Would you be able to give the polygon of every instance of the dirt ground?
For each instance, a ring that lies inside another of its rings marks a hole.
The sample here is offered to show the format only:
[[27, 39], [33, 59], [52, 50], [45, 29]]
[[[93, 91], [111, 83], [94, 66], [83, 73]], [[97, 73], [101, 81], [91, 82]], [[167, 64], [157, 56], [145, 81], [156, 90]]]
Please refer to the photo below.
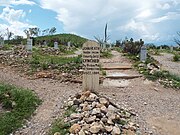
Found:
[[162, 66], [162, 69], [169, 71], [173, 74], [179, 75], [180, 77], [180, 62], [175, 62], [171, 61], [173, 60], [173, 56], [175, 55], [168, 53], [160, 53], [162, 54], [157, 56], [153, 55], [153, 58], [159, 62]]
[[[140, 130], [143, 135], [147, 134], [160, 135], [180, 135], [180, 91], [176, 91], [172, 89], [168, 88], [163, 88], [163, 86], [156, 82], [152, 82], [140, 77], [141, 78], [130, 79], [128, 84], [125, 88], [111, 87], [107, 87], [100, 85], [99, 93], [108, 97], [117, 104], [121, 106], [132, 110], [136, 112], [137, 116], [135, 118], [137, 122], [140, 126]], [[18, 135], [26, 135], [24, 134], [31, 135], [46, 135], [53, 120], [61, 114], [62, 110], [61, 108], [65, 100], [67, 100], [69, 96], [81, 91], [83, 87], [79, 84], [61, 83], [56, 80], [46, 79], [42, 79], [30, 80], [14, 72], [9, 67], [4, 67], [0, 65], [0, 81], [16, 85], [24, 88], [28, 88], [33, 90], [44, 101], [37, 109], [34, 116], [30, 120], [29, 119], [24, 127], [14, 134]], [[131, 62], [122, 56], [118, 53], [113, 51], [114, 58], [110, 59], [102, 59], [101, 62], [104, 65], [108, 64], [112, 65], [117, 63], [121, 65], [132, 64]], [[115, 71], [107, 71], [110, 72], [119, 72], [127, 74], [139, 74], [133, 69], [129, 70]]]

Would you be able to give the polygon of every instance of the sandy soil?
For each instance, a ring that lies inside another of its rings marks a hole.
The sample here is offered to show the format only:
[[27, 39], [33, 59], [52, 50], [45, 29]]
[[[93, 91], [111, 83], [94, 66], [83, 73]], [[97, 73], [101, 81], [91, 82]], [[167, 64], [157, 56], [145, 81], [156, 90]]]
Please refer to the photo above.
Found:
[[162, 53], [162, 54], [157, 56], [153, 55], [153, 58], [159, 62], [162, 66], [162, 69], [170, 71], [172, 74], [176, 74], [180, 76], [180, 62], [175, 62], [171, 61], [173, 60], [173, 56], [175, 55], [168, 53]]

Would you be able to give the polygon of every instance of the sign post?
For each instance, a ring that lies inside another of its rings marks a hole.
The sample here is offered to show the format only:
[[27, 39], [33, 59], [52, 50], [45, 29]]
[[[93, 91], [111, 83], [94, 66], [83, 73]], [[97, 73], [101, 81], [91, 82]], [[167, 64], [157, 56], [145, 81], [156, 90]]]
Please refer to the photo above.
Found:
[[83, 55], [82, 53], [83, 61], [83, 91], [94, 91], [98, 90], [99, 86], [99, 67], [100, 51], [100, 46], [97, 42], [93, 41], [87, 41], [87, 42], [83, 44]]

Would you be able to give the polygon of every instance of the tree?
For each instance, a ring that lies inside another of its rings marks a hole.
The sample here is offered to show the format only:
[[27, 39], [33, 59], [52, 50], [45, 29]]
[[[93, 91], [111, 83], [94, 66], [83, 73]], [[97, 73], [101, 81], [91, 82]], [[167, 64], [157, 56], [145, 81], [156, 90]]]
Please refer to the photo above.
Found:
[[30, 38], [30, 34], [29, 30], [25, 29], [24, 32], [26, 34], [27, 38]]
[[42, 36], [47, 35], [48, 35], [49, 31], [49, 27], [48, 29], [42, 30]]
[[40, 30], [40, 29], [36, 27], [34, 28], [25, 29], [24, 32], [27, 36], [27, 38], [29, 38], [35, 36], [39, 36]]
[[109, 39], [109, 35], [107, 33], [108, 28], [108, 24], [106, 22], [105, 29], [105, 33], [104, 37], [105, 35], [104, 39], [104, 43], [108, 43], [107, 42]]
[[[180, 47], [180, 39], [176, 38], [174, 39], [175, 43], [177, 43]], [[177, 32], [178, 36], [180, 36], [180, 32]]]
[[56, 29], [57, 28], [53, 27], [49, 30], [49, 35], [54, 35], [52, 34], [56, 33]]
[[8, 28], [7, 29], [7, 34], [6, 32], [7, 38], [7, 40], [11, 40], [9, 39], [15, 34], [11, 32], [10, 32]]

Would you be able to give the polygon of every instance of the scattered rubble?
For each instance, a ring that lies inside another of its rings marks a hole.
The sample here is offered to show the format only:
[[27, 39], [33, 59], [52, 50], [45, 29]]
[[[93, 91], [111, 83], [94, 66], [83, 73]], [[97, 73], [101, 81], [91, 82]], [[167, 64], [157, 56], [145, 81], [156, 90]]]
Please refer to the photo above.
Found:
[[153, 74], [157, 71], [160, 71], [160, 66], [157, 65], [153, 63], [148, 63], [147, 65], [144, 63], [140, 63], [138, 66], [138, 67], [141, 73], [142, 68], [143, 69], [147, 69], [149, 72], [149, 74]]

